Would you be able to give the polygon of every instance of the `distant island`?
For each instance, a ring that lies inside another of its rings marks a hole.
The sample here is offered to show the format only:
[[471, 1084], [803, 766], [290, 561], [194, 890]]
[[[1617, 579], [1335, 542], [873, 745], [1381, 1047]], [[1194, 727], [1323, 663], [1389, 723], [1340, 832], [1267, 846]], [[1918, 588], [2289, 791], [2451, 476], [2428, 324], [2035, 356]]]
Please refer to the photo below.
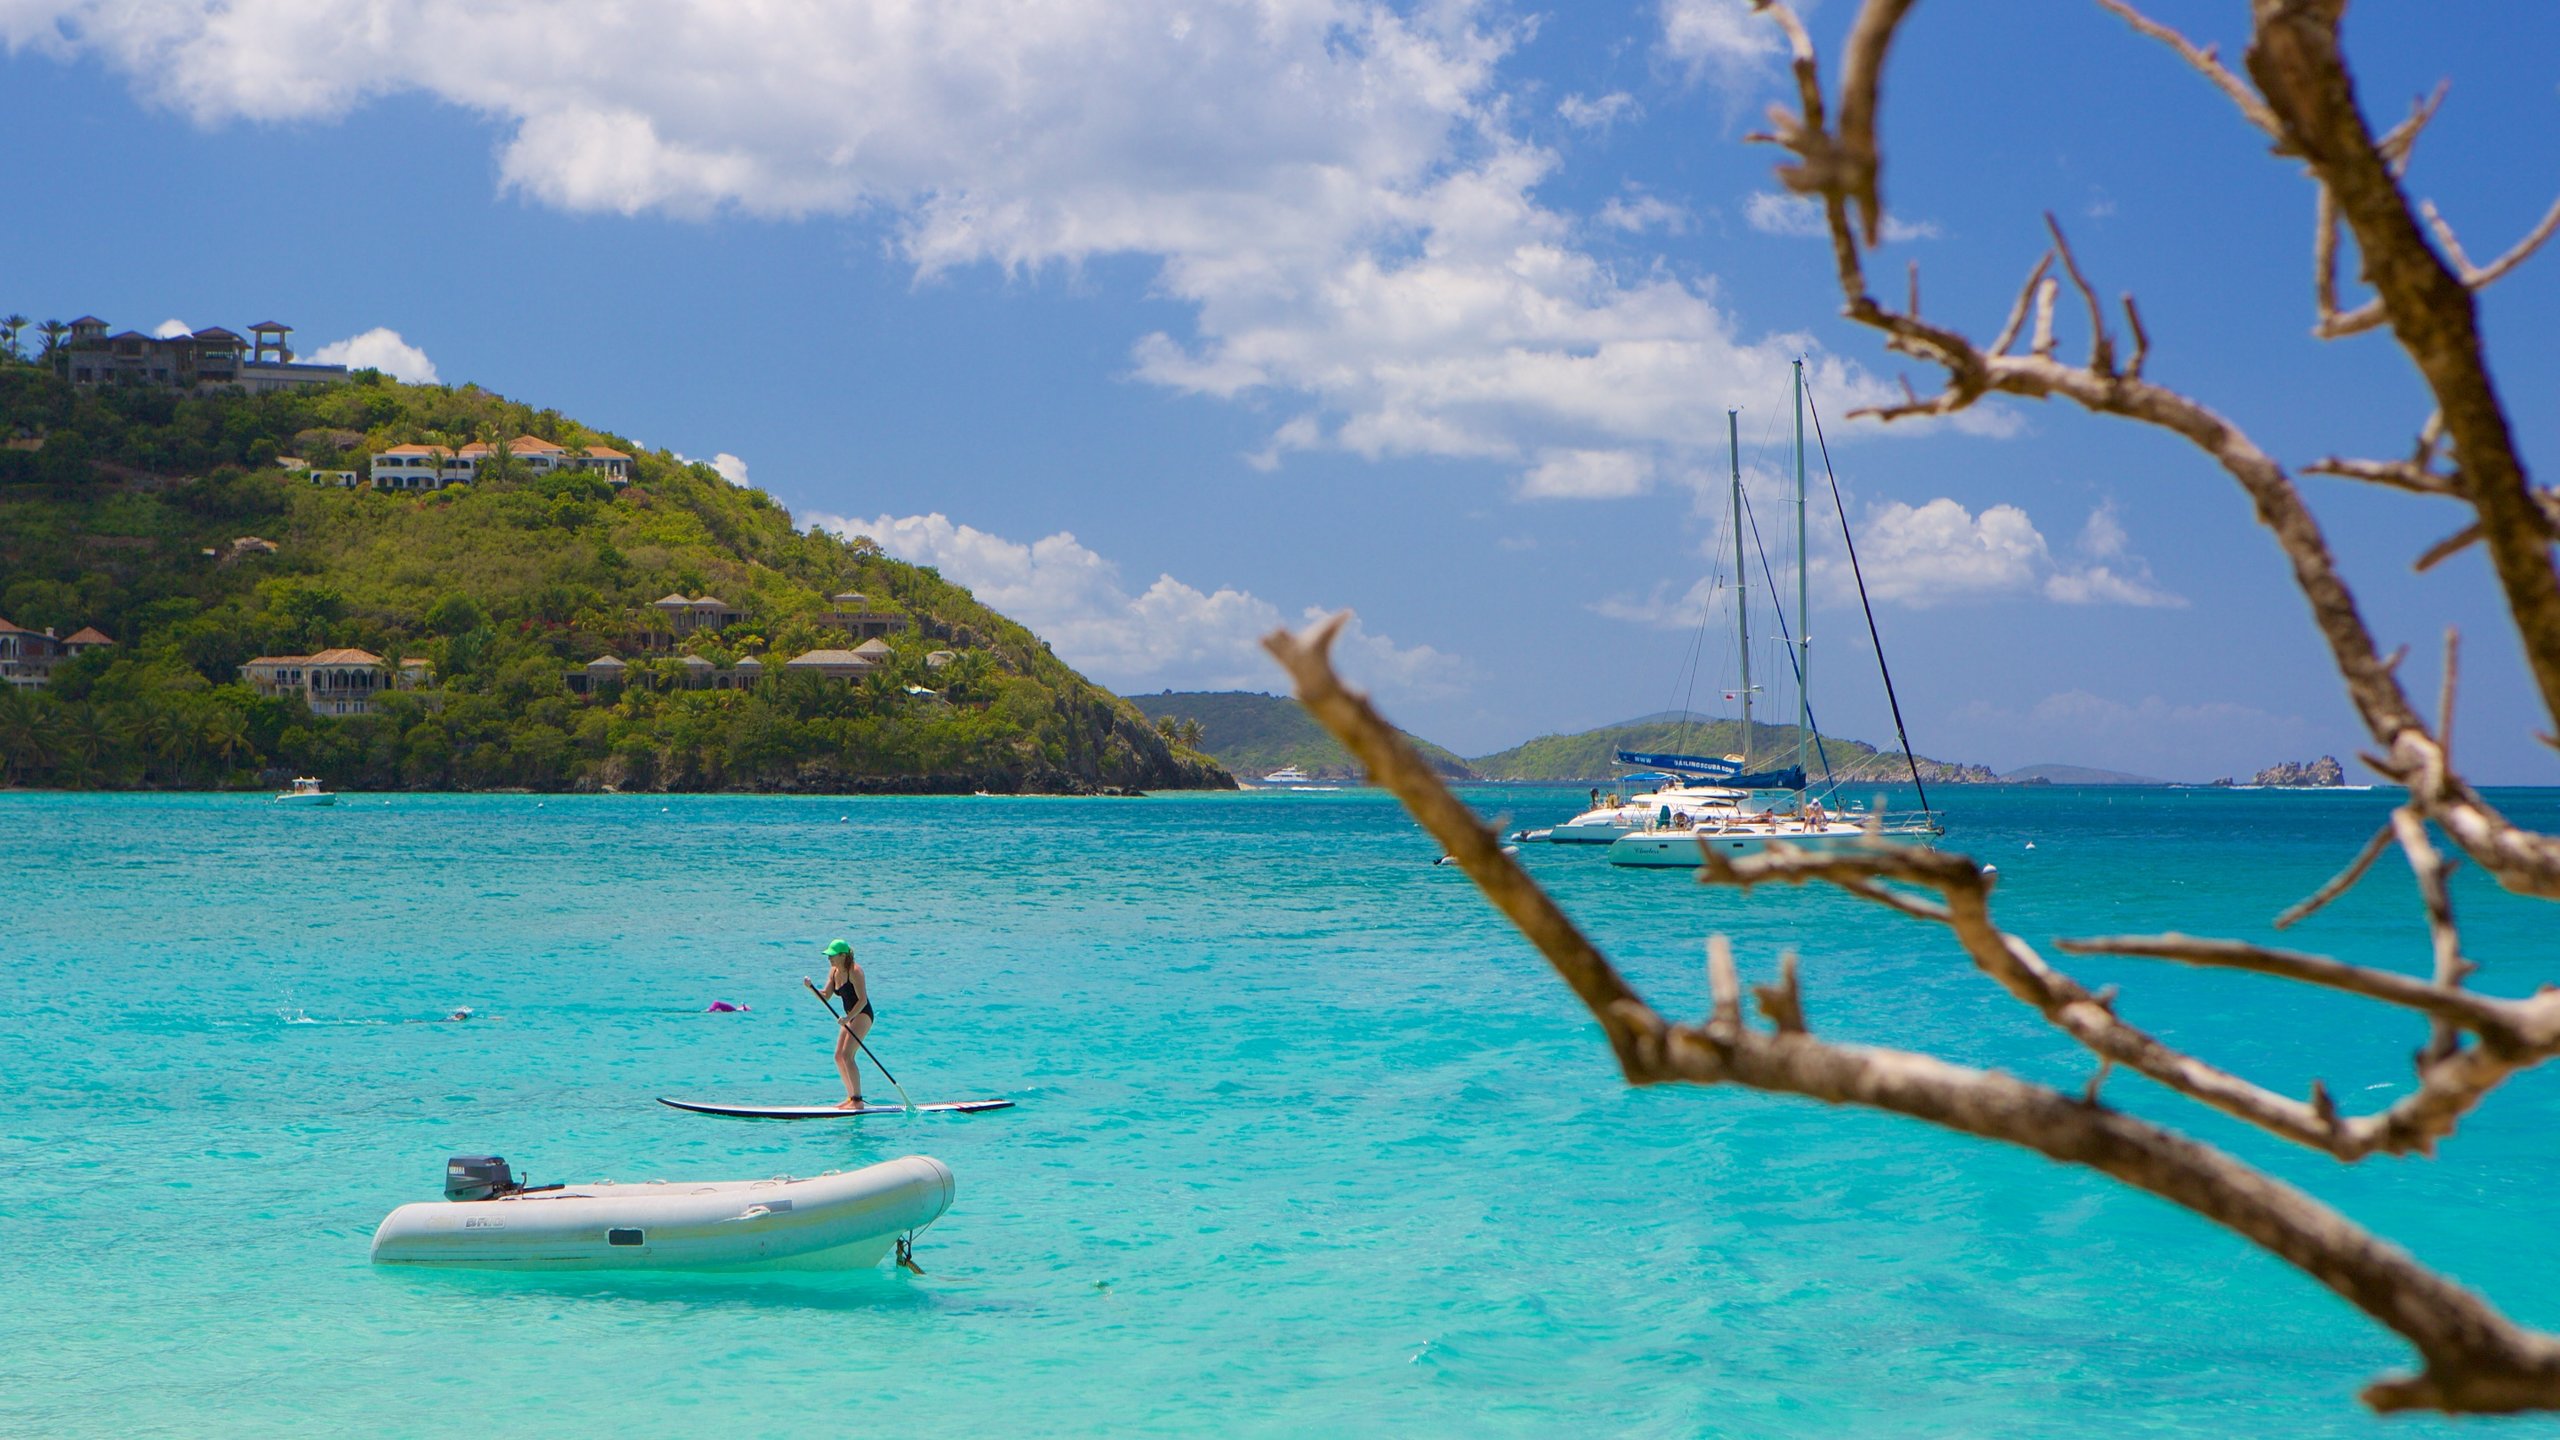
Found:
[[[1248, 783], [1283, 767], [1295, 766], [1314, 778], [1358, 781], [1364, 775], [1356, 760], [1292, 699], [1256, 692], [1164, 692], [1125, 697], [1142, 713], [1173, 735], [1185, 734], [1185, 721], [1196, 725], [1200, 750]], [[1446, 748], [1407, 734], [1426, 760], [1443, 776], [1465, 782], [1481, 778], [1470, 764]]]
[[[71, 365], [68, 344], [39, 363], [0, 357], [0, 783], [71, 788], [251, 788], [303, 773], [354, 789], [1134, 792], [1151, 788], [1232, 788], [1231, 775], [1062, 663], [1038, 637], [930, 569], [891, 560], [876, 544], [799, 528], [779, 503], [704, 466], [476, 387], [403, 385], [366, 369], [252, 394], [242, 379], [201, 367], [161, 381]], [[225, 332], [198, 332], [190, 356], [219, 352]]]
[[2030, 765], [2002, 773], [1998, 778], [2004, 783], [2082, 786], [2167, 786], [2173, 782], [2158, 778], [2099, 768], [2047, 762]]
[[[2334, 756], [2324, 755], [2313, 761], [2282, 762], [2259, 771], [2247, 784], [2261, 788], [2325, 788], [2342, 787], [2345, 783], [2343, 767]], [[2211, 782], [2216, 787], [2231, 787], [2238, 783], [2230, 776]]]
[[[1608, 779], [1617, 750], [1683, 752], [1709, 755], [1746, 754], [1760, 758], [1795, 755], [1798, 731], [1791, 725], [1751, 724], [1747, 741], [1741, 721], [1683, 712], [1661, 712], [1573, 734], [1547, 735], [1468, 762], [1488, 780], [1589, 783]], [[1851, 781], [1908, 781], [1912, 763], [1900, 751], [1883, 751], [1863, 742], [1826, 734], [1819, 735], [1820, 758], [1808, 760], [1807, 770]], [[1921, 778], [1927, 783], [1988, 784], [1999, 780], [1987, 767], [1919, 757], [1916, 762]]]
[[[1359, 765], [1291, 699], [1257, 692], [1169, 692], [1128, 697], [1140, 710], [1181, 736], [1186, 722], [1196, 722], [1200, 750], [1248, 781], [1288, 764], [1327, 779], [1361, 779]], [[1617, 750], [1679, 750], [1704, 754], [1739, 753], [1740, 722], [1667, 711], [1568, 735], [1547, 735], [1499, 752], [1469, 759], [1431, 742], [1408, 735], [1436, 770], [1452, 779], [1503, 782], [1590, 784], [1609, 779]], [[1862, 742], [1824, 735], [1820, 739], [1832, 774], [1846, 781], [1908, 780], [1907, 763], [1899, 751], [1881, 752]], [[1928, 783], [1987, 784], [2002, 780], [1985, 767], [1920, 758], [1917, 765]], [[1794, 726], [1753, 725], [1751, 753], [1761, 756], [1793, 755]]]

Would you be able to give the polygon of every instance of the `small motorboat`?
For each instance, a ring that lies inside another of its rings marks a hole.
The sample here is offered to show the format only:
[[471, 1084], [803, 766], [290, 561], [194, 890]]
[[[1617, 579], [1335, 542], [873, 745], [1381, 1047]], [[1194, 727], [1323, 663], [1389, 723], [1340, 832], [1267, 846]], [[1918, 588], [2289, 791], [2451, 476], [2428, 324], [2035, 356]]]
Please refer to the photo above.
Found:
[[939, 1159], [913, 1155], [850, 1171], [759, 1180], [531, 1186], [521, 1185], [502, 1156], [456, 1156], [447, 1162], [445, 1201], [403, 1204], [383, 1220], [371, 1240], [371, 1260], [379, 1264], [521, 1270], [837, 1271], [872, 1268], [892, 1252], [909, 1267], [913, 1236], [944, 1214], [955, 1193], [954, 1175]]
[[274, 803], [307, 806], [323, 806], [334, 805], [338, 798], [336, 794], [325, 790], [320, 779], [313, 777], [298, 777], [292, 780], [290, 787], [274, 796]]

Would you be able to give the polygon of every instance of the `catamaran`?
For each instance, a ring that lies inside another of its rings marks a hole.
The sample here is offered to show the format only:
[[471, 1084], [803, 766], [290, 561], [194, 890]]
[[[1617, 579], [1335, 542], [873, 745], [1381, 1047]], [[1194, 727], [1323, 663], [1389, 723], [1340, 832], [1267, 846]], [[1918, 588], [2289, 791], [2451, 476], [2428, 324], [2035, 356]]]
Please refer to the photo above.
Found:
[[[1735, 603], [1739, 648], [1742, 753], [1722, 756], [1617, 751], [1617, 763], [1672, 778], [1671, 786], [1590, 810], [1547, 833], [1608, 834], [1610, 863], [1623, 866], [1695, 868], [1706, 850], [1743, 854], [1779, 843], [1821, 850], [1879, 837], [1925, 844], [1944, 831], [1938, 816], [1931, 810], [1906, 737], [1901, 745], [1923, 808], [1915, 814], [1890, 815], [1840, 803], [1811, 709], [1807, 679], [1809, 653], [1803, 361], [1793, 366], [1795, 420], [1796, 622], [1788, 634], [1783, 607], [1778, 610], [1782, 638], [1794, 671], [1797, 708], [1793, 757], [1755, 769], [1751, 755], [1753, 695], [1745, 499], [1739, 464], [1738, 411], [1727, 411], [1736, 576]], [[1806, 761], [1819, 761], [1826, 781], [1819, 795], [1811, 792]], [[1894, 701], [1897, 734], [1903, 727]]]

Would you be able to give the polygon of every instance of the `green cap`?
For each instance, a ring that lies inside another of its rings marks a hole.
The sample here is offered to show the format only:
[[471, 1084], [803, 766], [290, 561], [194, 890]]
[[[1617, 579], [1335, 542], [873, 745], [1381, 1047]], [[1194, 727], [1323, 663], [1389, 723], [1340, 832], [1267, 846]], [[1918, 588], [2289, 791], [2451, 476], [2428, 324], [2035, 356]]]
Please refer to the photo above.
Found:
[[831, 958], [852, 954], [852, 947], [845, 939], [837, 939], [830, 942], [825, 949], [825, 954]]

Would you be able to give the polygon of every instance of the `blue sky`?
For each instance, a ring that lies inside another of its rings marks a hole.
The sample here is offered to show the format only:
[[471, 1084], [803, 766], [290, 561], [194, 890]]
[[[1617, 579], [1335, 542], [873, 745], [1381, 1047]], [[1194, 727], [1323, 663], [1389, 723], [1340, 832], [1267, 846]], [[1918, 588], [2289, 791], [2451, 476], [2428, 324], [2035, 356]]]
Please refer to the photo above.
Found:
[[[503, 391], [700, 458], [971, 584], [1117, 689], [1279, 687], [1252, 638], [1321, 606], [1359, 611], [1347, 662], [1402, 722], [1469, 753], [1692, 701], [1722, 710], [1732, 649], [1717, 618], [1694, 690], [1682, 679], [1723, 532], [1724, 409], [1737, 405], [1764, 536], [1778, 546], [1788, 357], [1809, 357], [1918, 749], [2004, 768], [2050, 759], [2202, 779], [2360, 743], [2287, 574], [2232, 483], [2180, 444], [2050, 407], [2005, 407], [1928, 431], [1841, 423], [1902, 367], [1837, 313], [1825, 248], [1773, 192], [1770, 151], [1741, 142], [1781, 83], [1774, 37], [1735, 0], [1572, 6], [1368, 6], [1344, 0], [817, 6], [640, 0], [619, 5], [0, 0], [0, 180], [16, 214], [0, 231], [0, 309], [137, 326], [291, 321], [302, 343]], [[2103, 291], [2136, 291], [2155, 341], [2152, 375], [2205, 398], [2285, 459], [2402, 452], [2427, 406], [2388, 340], [2310, 341], [2309, 190], [2196, 76], [2090, 4], [1923, 5], [1889, 74], [1887, 197], [1904, 230], [1875, 271], [1920, 262], [1928, 313], [1991, 332], [2057, 214]], [[2389, 116], [2441, 78], [2454, 87], [2411, 172], [2482, 256], [2505, 248], [2560, 191], [2560, 10], [2365, 2], [2349, 23], [2368, 106]], [[2560, 781], [2514, 649], [2476, 555], [2415, 577], [2407, 561], [2456, 522], [2446, 506], [2308, 480], [2377, 627], [2430, 696], [2443, 626], [2467, 636], [2461, 748], [2484, 780]], [[2496, 364], [2529, 457], [2551, 448], [2560, 284], [2546, 259], [2483, 297]], [[1816, 541], [1815, 703], [1829, 730], [1879, 740], [1890, 726], [1833, 544]], [[2244, 6], [2163, 0], [2152, 12], [2237, 53]], [[1851, 7], [1829, 0], [1810, 19], [1829, 46]]]

